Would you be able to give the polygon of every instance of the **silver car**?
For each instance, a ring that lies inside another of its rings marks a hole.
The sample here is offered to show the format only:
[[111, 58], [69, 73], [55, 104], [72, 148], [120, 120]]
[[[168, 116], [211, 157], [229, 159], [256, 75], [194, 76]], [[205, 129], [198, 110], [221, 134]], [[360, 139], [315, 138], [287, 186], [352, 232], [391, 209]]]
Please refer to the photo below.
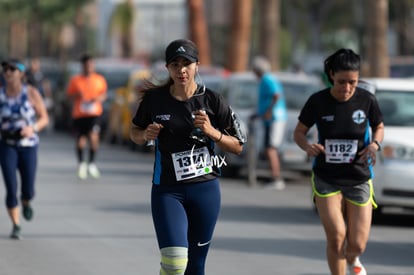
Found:
[[374, 190], [376, 199], [380, 209], [376, 212], [379, 213], [385, 208], [393, 207], [410, 208], [414, 208], [414, 106], [414, 79], [378, 78], [365, 80], [375, 86], [375, 93], [381, 110], [383, 114], [385, 128], [383, 146], [382, 150], [378, 153], [378, 159], [374, 169]]
[[[299, 148], [295, 143], [293, 139], [293, 132], [297, 123], [297, 119], [300, 111], [306, 101], [311, 94], [323, 88], [322, 80], [318, 77], [301, 74], [277, 72], [275, 75], [282, 85], [284, 92], [288, 113], [288, 118], [283, 145], [279, 149], [280, 158], [283, 170], [300, 171], [311, 171], [311, 160], [304, 151]], [[254, 139], [257, 168], [268, 168], [268, 163], [263, 156], [263, 128], [260, 120], [256, 120], [252, 125], [249, 125], [249, 119], [256, 111], [259, 81], [252, 72], [232, 73], [226, 81], [224, 89], [222, 93], [227, 100], [229, 104], [239, 116], [241, 120], [243, 128], [249, 133], [247, 138]], [[231, 175], [236, 175], [240, 172], [246, 172], [246, 168], [248, 163], [248, 146], [246, 146], [240, 156], [232, 154], [226, 154], [226, 160], [227, 166], [223, 168], [224, 174]], [[310, 140], [316, 141], [316, 132], [314, 128], [307, 134]]]

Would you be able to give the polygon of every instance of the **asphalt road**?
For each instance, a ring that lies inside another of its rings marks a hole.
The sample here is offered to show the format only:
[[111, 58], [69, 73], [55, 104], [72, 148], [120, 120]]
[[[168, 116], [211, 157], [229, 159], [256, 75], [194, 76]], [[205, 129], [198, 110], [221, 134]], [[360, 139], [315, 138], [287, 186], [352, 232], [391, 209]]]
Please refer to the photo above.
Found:
[[[33, 203], [35, 213], [34, 220], [30, 222], [22, 221], [23, 241], [9, 240], [11, 225], [4, 207], [0, 214], [0, 275], [130, 275], [134, 274], [145, 275], [158, 274], [159, 256], [150, 213], [150, 182], [153, 158], [151, 154], [132, 152], [123, 147], [103, 144], [98, 155], [98, 163], [102, 173], [101, 179], [80, 181], [76, 176], [76, 165], [72, 139], [67, 134], [52, 134], [42, 135], [40, 151], [36, 198]], [[222, 209], [207, 261], [207, 275], [329, 275], [325, 259], [325, 247], [324, 234], [317, 215], [312, 209], [309, 186], [306, 179], [288, 182], [287, 188], [282, 191], [267, 190], [259, 187], [249, 189], [246, 179], [222, 179]], [[361, 258], [370, 275], [414, 275], [414, 220], [412, 215], [396, 214], [380, 218], [374, 223], [366, 253]], [[4, 196], [4, 187], [0, 191]]]

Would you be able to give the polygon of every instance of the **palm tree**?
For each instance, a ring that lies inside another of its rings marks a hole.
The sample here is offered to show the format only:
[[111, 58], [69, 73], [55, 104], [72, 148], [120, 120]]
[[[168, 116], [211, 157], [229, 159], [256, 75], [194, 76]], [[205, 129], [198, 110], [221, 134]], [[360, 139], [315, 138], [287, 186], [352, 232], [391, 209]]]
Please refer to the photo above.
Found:
[[259, 14], [262, 15], [259, 19], [260, 33], [260, 41], [259, 48], [260, 54], [266, 57], [270, 60], [273, 70], [279, 70], [280, 66], [280, 49], [279, 45], [280, 33], [280, 0], [260, 0], [259, 3]]
[[111, 27], [110, 32], [119, 31], [120, 35], [121, 57], [131, 57], [133, 54], [133, 40], [132, 31], [133, 23], [135, 18], [134, 7], [132, 0], [125, 0], [124, 2], [117, 5], [112, 15], [111, 20]]
[[412, 23], [412, 11], [414, 6], [414, 2], [411, 0], [400, 0], [398, 1], [389, 1], [390, 8], [390, 12], [392, 19], [390, 19], [390, 25], [392, 22], [395, 27], [397, 38], [397, 45], [398, 49], [397, 51], [399, 55], [408, 55], [413, 54], [414, 44], [414, 35]]
[[389, 77], [389, 68], [388, 47], [387, 43], [388, 21], [388, 0], [367, 0], [367, 5], [365, 10], [370, 14], [364, 17], [367, 18], [367, 27], [368, 43], [367, 47], [368, 65], [368, 76], [383, 77]]
[[244, 71], [248, 66], [248, 60], [250, 53], [251, 22], [252, 20], [252, 0], [245, 0], [241, 1], [237, 0], [232, 0], [232, 9], [233, 13], [232, 16], [230, 40], [228, 54], [227, 66], [230, 71]]
[[210, 48], [210, 44], [208, 31], [207, 24], [205, 17], [204, 0], [187, 0], [187, 3], [189, 11], [189, 24], [190, 30], [189, 28], [190, 39], [196, 43], [198, 47], [199, 51], [199, 57], [201, 64], [206, 65], [211, 65]]

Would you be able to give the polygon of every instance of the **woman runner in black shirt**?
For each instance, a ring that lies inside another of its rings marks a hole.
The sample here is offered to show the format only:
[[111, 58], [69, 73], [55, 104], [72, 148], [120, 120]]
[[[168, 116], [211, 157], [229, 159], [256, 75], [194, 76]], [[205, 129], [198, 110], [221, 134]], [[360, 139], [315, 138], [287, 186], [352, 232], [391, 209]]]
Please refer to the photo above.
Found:
[[[294, 133], [295, 142], [311, 156], [315, 157], [312, 173], [312, 185], [315, 203], [326, 234], [327, 242], [327, 257], [330, 270], [332, 275], [345, 275], [347, 263], [351, 275], [367, 275], [366, 270], [358, 259], [365, 249], [368, 240], [372, 216], [372, 208], [377, 206], [373, 196], [372, 176], [372, 168], [376, 160], [376, 151], [380, 150], [384, 132], [384, 126], [381, 112], [378, 106], [375, 96], [369, 92], [358, 87], [360, 64], [360, 57], [350, 49], [340, 49], [325, 60], [325, 72], [333, 86], [313, 94], [307, 101], [300, 114], [298, 123]], [[319, 139], [317, 144], [310, 144], [305, 135], [314, 124], [318, 128]]]
[[225, 151], [240, 154], [245, 139], [236, 116], [220, 95], [195, 82], [198, 66], [198, 52], [195, 44], [188, 40], [179, 39], [170, 43], [166, 50], [166, 64], [169, 74], [169, 81], [164, 85], [147, 90], [132, 122], [131, 139], [139, 145], [152, 140], [155, 144], [155, 157], [151, 203], [153, 220], [161, 255], [161, 275], [203, 275], [206, 258], [220, 208], [220, 191], [217, 177], [220, 173], [220, 166], [225, 165], [224, 157], [215, 155], [214, 150], [215, 144]]

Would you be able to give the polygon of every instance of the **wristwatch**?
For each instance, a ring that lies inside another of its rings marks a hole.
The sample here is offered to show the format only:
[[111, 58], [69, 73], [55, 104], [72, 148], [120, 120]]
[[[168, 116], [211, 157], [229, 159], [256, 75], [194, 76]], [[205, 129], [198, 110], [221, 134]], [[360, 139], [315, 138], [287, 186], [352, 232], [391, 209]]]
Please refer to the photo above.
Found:
[[373, 144], [374, 142], [378, 147], [378, 151], [381, 151], [382, 147], [382, 144], [378, 141], [377, 140], [373, 140]]

